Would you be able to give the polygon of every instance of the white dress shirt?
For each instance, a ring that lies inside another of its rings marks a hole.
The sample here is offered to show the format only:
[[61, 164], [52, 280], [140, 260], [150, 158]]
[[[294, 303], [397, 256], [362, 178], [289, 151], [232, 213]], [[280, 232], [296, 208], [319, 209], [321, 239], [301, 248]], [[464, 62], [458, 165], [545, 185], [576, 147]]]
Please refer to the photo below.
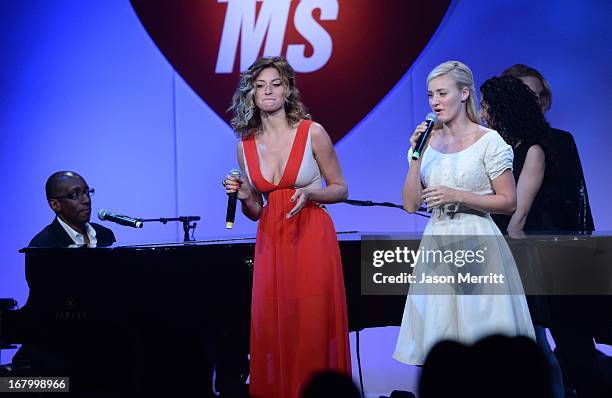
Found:
[[[60, 224], [68, 234], [73, 241], [75, 243], [68, 247], [79, 247], [85, 245], [84, 235], [78, 232], [65, 222], [58, 215], [57, 219]], [[97, 243], [96, 235], [96, 231], [94, 229], [89, 223], [85, 223], [86, 231], [90, 242], [88, 247], [96, 247]]]

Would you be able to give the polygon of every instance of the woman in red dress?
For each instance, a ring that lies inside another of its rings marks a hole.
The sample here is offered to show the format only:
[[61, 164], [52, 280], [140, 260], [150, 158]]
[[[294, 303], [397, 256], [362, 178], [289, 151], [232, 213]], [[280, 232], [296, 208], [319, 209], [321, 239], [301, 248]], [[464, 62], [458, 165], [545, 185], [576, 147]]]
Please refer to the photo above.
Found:
[[[237, 148], [238, 161], [245, 178], [227, 177], [224, 181], [227, 193], [237, 192], [244, 215], [253, 220], [259, 220], [256, 241], [251, 320], [250, 394], [259, 398], [292, 398], [298, 396], [303, 385], [315, 371], [332, 370], [351, 375], [347, 315], [341, 258], [334, 226], [323, 204], [340, 202], [348, 197], [348, 191], [331, 140], [322, 126], [310, 120], [296, 87], [293, 69], [282, 56], [257, 60], [241, 77], [239, 86], [234, 95], [232, 108], [235, 114], [232, 125], [240, 139]], [[326, 180], [324, 188], [321, 176]]]

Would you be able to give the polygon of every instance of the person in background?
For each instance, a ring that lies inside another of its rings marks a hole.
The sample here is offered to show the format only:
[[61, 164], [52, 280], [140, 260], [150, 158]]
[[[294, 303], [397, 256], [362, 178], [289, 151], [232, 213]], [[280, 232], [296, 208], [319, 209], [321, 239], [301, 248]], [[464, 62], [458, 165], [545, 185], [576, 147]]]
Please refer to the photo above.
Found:
[[[548, 298], [551, 323], [550, 330], [556, 344], [555, 353], [559, 360], [564, 377], [566, 396], [571, 397], [575, 392], [580, 397], [612, 396], [612, 359], [595, 348], [595, 341], [612, 346], [612, 336], [611, 317], [600, 309], [610, 308], [612, 302], [609, 296], [560, 296]], [[547, 173], [548, 185], [551, 189], [545, 206], [550, 218], [555, 218], [555, 228], [552, 233], [589, 234], [595, 229], [590, 207], [584, 175], [577, 148], [571, 133], [550, 127], [548, 150]], [[553, 99], [552, 90], [549, 83], [539, 71], [532, 67], [522, 64], [515, 64], [504, 71], [501, 75], [518, 77], [536, 96], [543, 114], [551, 109]]]
[[[578, 151], [572, 134], [566, 131], [550, 127], [548, 147], [552, 163], [558, 166], [549, 169], [548, 177], [557, 190], [555, 200], [551, 197], [547, 205], [557, 218], [557, 230], [567, 232], [591, 232], [595, 229], [590, 207], [584, 175]], [[512, 76], [518, 78], [533, 91], [537, 98], [542, 112], [546, 113], [551, 108], [553, 96], [550, 84], [539, 71], [523, 64], [516, 64], [502, 72], [503, 76]]]
[[[531, 90], [517, 78], [510, 76], [502, 76], [489, 79], [480, 87], [481, 95], [481, 103], [480, 114], [483, 121], [491, 128], [499, 132], [506, 142], [512, 146], [514, 154], [513, 171], [517, 186], [517, 208], [512, 215], [495, 214], [491, 216], [502, 232], [507, 231], [514, 235], [530, 232], [545, 232], [558, 230], [557, 217], [548, 204], [556, 198], [555, 190], [547, 173], [555, 167], [549, 163], [552, 156], [548, 156], [549, 128], [535, 96]], [[547, 340], [545, 329], [549, 322], [547, 300], [545, 296], [530, 296], [527, 299], [536, 335], [537, 342], [549, 360], [553, 374], [552, 379], [555, 383], [555, 396], [560, 398], [564, 396], [562, 373], [558, 362]]]
[[484, 338], [472, 345], [466, 345], [451, 341], [443, 341], [433, 347], [424, 364], [419, 382], [419, 398], [512, 398], [516, 397], [527, 398], [554, 398], [555, 396], [551, 387], [549, 364], [544, 355], [538, 347], [531, 339], [521, 336], [510, 337], [501, 335], [495, 335]]
[[546, 204], [555, 198], [550, 198], [553, 188], [548, 173], [553, 167], [547, 167], [547, 163], [552, 157], [548, 155], [549, 127], [531, 90], [518, 79], [510, 76], [489, 78], [481, 87], [481, 103], [480, 114], [483, 121], [491, 128], [499, 132], [502, 137], [513, 149], [514, 154], [513, 165], [513, 172], [517, 186], [517, 208], [512, 215], [497, 214], [492, 216], [501, 231], [519, 232], [524, 231], [553, 231], [558, 229], [554, 213], [549, 212]]
[[301, 394], [301, 398], [359, 398], [362, 396], [359, 390], [348, 375], [330, 371], [322, 371], [324, 372], [315, 373], [306, 384]]

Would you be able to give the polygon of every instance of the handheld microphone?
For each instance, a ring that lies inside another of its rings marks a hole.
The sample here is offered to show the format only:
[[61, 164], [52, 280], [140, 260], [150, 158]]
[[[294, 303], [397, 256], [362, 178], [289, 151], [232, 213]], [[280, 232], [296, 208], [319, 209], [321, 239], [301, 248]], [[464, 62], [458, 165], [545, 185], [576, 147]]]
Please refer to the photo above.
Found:
[[[236, 206], [237, 198], [237, 192], [233, 192], [235, 193], [228, 194], [228, 202], [226, 214], [226, 229], [232, 229], [234, 223]], [[239, 178], [243, 175], [239, 169], [232, 169], [229, 173], [231, 177]]]
[[418, 140], [412, 154], [412, 160], [418, 160], [422, 154], [429, 135], [438, 119], [436, 114], [434, 112], [430, 112], [426, 118], [427, 127], [425, 131], [421, 135]]
[[105, 209], [101, 209], [98, 213], [98, 218], [103, 221], [109, 221], [125, 226], [129, 226], [135, 228], [142, 228], [144, 223], [140, 220], [136, 219], [123, 215], [119, 215], [111, 212]]

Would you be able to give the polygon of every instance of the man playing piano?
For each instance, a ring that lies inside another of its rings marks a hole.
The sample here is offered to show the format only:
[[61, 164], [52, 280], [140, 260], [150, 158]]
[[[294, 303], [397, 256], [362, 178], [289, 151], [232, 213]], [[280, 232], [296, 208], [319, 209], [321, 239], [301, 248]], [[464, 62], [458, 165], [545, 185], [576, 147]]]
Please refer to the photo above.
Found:
[[[101, 246], [109, 246], [116, 241], [113, 231], [98, 224], [89, 222], [91, 214], [91, 197], [95, 190], [89, 187], [83, 177], [73, 171], [60, 171], [52, 174], [48, 179], [45, 187], [47, 200], [50, 207], [56, 214], [55, 219], [32, 239], [28, 246], [58, 248], [77, 247], [85, 245], [92, 247]], [[62, 355], [50, 349], [38, 345], [24, 344], [12, 359], [16, 375], [35, 375], [55, 373], [59, 367], [60, 374], [65, 364]]]
[[[171, 366], [181, 370], [182, 363], [163, 364], [143, 363], [151, 356], [144, 356], [144, 351], [151, 348], [138, 339], [125, 338], [129, 347], [121, 350], [112, 366], [124, 366], [120, 369], [106, 369], [104, 363], [107, 358], [100, 358], [100, 371], [108, 371], [110, 375], [119, 374], [118, 379], [107, 383], [97, 383], [87, 378], [83, 380], [80, 367], [88, 368], [92, 366], [92, 358], [79, 351], [79, 347], [84, 348], [87, 353], [91, 352], [88, 347], [77, 344], [68, 348], [52, 344], [24, 344], [13, 360], [14, 376], [71, 376], [71, 391], [96, 392], [123, 389], [137, 393], [151, 388], [150, 381], [151, 374], [163, 374], [169, 372], [163, 370], [163, 366]], [[91, 209], [91, 198], [95, 189], [90, 188], [82, 176], [72, 171], [62, 171], [52, 174], [48, 179], [46, 185], [46, 196], [50, 207], [56, 215], [55, 219], [32, 239], [28, 247], [57, 248], [79, 247], [85, 245], [92, 247], [110, 246], [116, 239], [111, 230], [95, 223], [90, 223]], [[216, 386], [222, 397], [233, 397], [246, 396], [244, 382], [243, 368], [248, 368], [248, 347], [244, 348], [235, 342], [245, 340], [236, 329], [224, 328], [212, 341], [208, 341], [209, 336], [203, 337], [204, 341], [187, 343], [177, 351], [195, 351], [174, 356], [192, 360], [200, 366], [190, 374], [198, 373], [201, 378], [198, 382], [201, 392], [201, 397], [212, 397], [213, 366], [211, 356], [216, 352], [217, 371]], [[105, 343], [95, 339], [93, 346]], [[81, 385], [75, 385], [79, 378]], [[248, 328], [246, 341], [248, 345]]]

